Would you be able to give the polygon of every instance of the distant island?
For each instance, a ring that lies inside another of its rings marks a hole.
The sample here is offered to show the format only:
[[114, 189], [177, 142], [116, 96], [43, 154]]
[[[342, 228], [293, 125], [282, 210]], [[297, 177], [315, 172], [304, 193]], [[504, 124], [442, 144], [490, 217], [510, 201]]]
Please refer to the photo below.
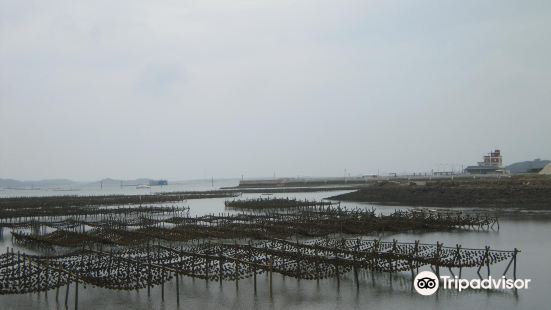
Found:
[[548, 164], [551, 163], [551, 160], [542, 160], [538, 158], [531, 161], [526, 161], [514, 163], [509, 165], [505, 168], [506, 170], [511, 172], [512, 173], [528, 173], [533, 172], [533, 173], [537, 172], [542, 169]]
[[43, 188], [72, 188], [93, 185], [110, 187], [113, 186], [129, 186], [144, 185], [155, 186], [168, 185], [168, 181], [163, 179], [157, 179], [141, 178], [129, 180], [125, 180], [108, 178], [93, 182], [80, 182], [67, 179], [54, 179], [38, 180], [24, 181], [12, 179], [4, 179], [0, 178], [0, 188], [26, 189]]

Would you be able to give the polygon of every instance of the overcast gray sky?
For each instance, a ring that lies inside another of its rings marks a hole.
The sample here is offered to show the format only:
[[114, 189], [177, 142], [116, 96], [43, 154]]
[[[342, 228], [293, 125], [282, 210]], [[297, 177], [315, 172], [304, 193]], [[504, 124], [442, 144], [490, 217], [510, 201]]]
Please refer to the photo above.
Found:
[[342, 176], [344, 169], [353, 174], [418, 171], [473, 164], [494, 147], [502, 148], [506, 163], [539, 157], [551, 159], [551, 1], [472, 1], [266, 0], [90, 1], [50, 1], [0, 0], [0, 178], [36, 179], [65, 177], [83, 181], [104, 178], [164, 177], [173, 180], [214, 177], [296, 176]]

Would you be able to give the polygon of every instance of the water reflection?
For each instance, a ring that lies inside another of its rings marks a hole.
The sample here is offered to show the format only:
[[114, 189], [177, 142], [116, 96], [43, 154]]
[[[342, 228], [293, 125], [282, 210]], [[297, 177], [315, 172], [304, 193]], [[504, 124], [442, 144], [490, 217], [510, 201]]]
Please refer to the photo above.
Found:
[[[412, 289], [411, 278], [398, 274], [387, 274], [361, 272], [359, 289], [350, 274], [342, 278], [339, 285], [335, 279], [308, 281], [285, 278], [279, 275], [274, 278], [273, 293], [270, 297], [268, 280], [265, 274], [258, 277], [258, 290], [254, 292], [252, 279], [241, 280], [238, 286], [231, 282], [225, 282], [221, 285], [214, 283], [207, 284], [203, 281], [182, 277], [180, 283], [180, 305], [176, 304], [174, 280], [165, 285], [165, 300], [161, 302], [161, 288], [153, 287], [149, 296], [146, 290], [134, 291], [111, 291], [89, 287], [80, 288], [79, 309], [121, 309], [129, 307], [133, 309], [217, 309], [221, 308], [244, 309], [350, 309], [381, 308], [390, 309], [423, 307], [430, 309], [442, 307], [449, 309], [459, 309], [469, 305], [475, 309], [498, 306], [502, 309], [515, 309], [519, 302], [513, 293], [499, 292], [467, 291], [459, 293], [454, 291], [440, 291], [437, 296], [425, 297], [417, 295]], [[2, 309], [40, 308], [49, 309], [65, 309], [63, 299], [56, 301], [52, 293], [48, 294], [28, 294], [20, 296], [1, 296]], [[68, 309], [74, 309], [74, 301], [69, 299]], [[59, 296], [64, 296], [66, 288], [62, 288]]]

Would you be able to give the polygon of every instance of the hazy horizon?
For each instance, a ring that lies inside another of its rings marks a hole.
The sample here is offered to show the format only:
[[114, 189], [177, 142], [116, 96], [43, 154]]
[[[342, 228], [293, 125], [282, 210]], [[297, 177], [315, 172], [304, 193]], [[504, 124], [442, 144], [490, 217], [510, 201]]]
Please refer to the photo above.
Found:
[[343, 176], [345, 170], [351, 175], [455, 169], [481, 161], [481, 157], [495, 148], [502, 149], [505, 164], [538, 158], [551, 160], [550, 124], [551, 106], [551, 1], [374, 1], [356, 0], [188, 1], [151, 2], [147, 1], [0, 1], [0, 178], [34, 180], [63, 178], [77, 180], [156, 178], [179, 180], [214, 178], [324, 176]]

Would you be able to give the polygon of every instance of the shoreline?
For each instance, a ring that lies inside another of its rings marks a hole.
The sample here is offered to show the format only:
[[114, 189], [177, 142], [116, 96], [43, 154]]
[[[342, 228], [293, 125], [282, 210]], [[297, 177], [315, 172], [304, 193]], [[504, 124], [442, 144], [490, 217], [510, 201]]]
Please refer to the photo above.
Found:
[[405, 184], [389, 182], [379, 182], [352, 192], [325, 198], [330, 200], [375, 203], [383, 205], [437, 207], [460, 208], [466, 207], [473, 208], [486, 208], [505, 209], [509, 208], [529, 210], [551, 210], [551, 178], [512, 178], [505, 180], [500, 180], [492, 182], [480, 182], [476, 180], [446, 181], [429, 181], [422, 185], [412, 182]]

